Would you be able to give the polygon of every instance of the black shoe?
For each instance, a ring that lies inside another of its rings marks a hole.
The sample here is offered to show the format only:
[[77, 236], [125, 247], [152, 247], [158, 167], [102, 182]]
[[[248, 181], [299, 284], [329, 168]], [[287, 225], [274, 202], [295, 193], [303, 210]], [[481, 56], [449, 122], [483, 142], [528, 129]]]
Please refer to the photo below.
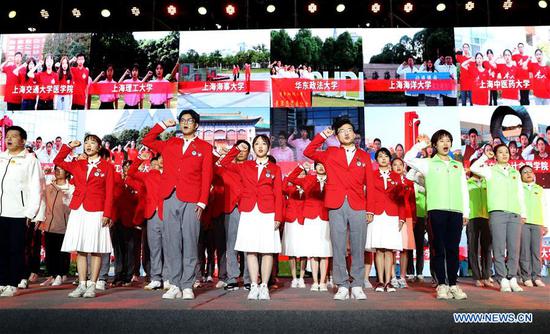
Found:
[[244, 285], [244, 289], [248, 291], [250, 291], [251, 287], [251, 284], [249, 283], [245, 283]]
[[227, 284], [224, 288], [224, 290], [229, 291], [235, 291], [239, 289], [239, 287], [237, 283], [231, 283]]

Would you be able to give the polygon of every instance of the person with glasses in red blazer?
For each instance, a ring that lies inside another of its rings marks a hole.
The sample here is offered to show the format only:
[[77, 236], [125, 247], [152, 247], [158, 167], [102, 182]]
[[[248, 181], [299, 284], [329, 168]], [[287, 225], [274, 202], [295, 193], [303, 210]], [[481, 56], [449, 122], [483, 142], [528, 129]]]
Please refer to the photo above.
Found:
[[200, 220], [207, 203], [213, 176], [213, 164], [212, 145], [198, 138], [196, 134], [200, 123], [200, 116], [196, 111], [188, 109], [181, 111], [178, 117], [179, 126], [183, 134], [183, 138], [173, 137], [164, 141], [157, 138], [165, 130], [178, 124], [175, 120], [166, 120], [155, 125], [143, 139], [142, 144], [161, 154], [163, 158], [163, 172], [160, 179], [159, 196], [164, 200], [163, 207], [163, 222], [167, 237], [166, 260], [168, 261], [170, 288], [163, 296], [164, 300], [177, 298], [194, 299], [193, 287], [198, 255], [198, 241], [200, 230]]
[[[334, 121], [332, 129], [328, 128], [321, 133], [317, 134], [304, 151], [304, 155], [318, 163], [322, 163], [326, 170], [327, 178], [324, 203], [329, 211], [329, 222], [333, 254], [333, 277], [335, 282], [339, 287], [333, 299], [340, 300], [346, 300], [350, 298], [350, 286], [352, 299], [363, 300], [367, 298], [362, 288], [365, 270], [364, 259], [364, 254], [367, 231], [367, 223], [372, 221], [374, 216], [371, 210], [373, 188], [373, 176], [370, 155], [355, 145], [355, 136], [354, 127], [350, 120], [345, 118], [339, 118]], [[340, 147], [329, 147], [324, 151], [319, 151], [325, 140], [335, 134], [340, 143]], [[350, 273], [348, 274], [346, 265], [347, 237], [348, 227], [351, 250], [352, 261]]]

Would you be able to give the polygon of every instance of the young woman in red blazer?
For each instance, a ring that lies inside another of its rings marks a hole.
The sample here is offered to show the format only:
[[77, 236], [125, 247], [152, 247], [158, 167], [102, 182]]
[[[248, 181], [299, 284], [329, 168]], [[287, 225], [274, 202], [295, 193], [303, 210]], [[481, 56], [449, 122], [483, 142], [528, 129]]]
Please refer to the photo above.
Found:
[[[70, 204], [71, 212], [68, 222], [65, 236], [61, 250], [67, 252], [78, 251], [77, 268], [79, 276], [79, 286], [69, 294], [69, 297], [76, 298], [80, 297], [91, 298], [95, 297], [95, 285], [97, 281], [101, 265], [101, 255], [112, 251], [112, 247], [109, 228], [112, 224], [112, 212], [114, 180], [114, 170], [111, 163], [100, 158], [101, 140], [95, 135], [87, 135], [84, 139], [84, 151], [88, 160], [79, 160], [66, 163], [65, 158], [71, 153], [74, 148], [81, 146], [80, 142], [76, 140], [64, 145], [54, 160], [55, 164], [72, 174], [75, 190]], [[87, 254], [91, 254], [91, 283], [87, 285]]]
[[[416, 197], [413, 182], [405, 177], [406, 173], [404, 161], [399, 158], [394, 158], [392, 161], [392, 171], [400, 175], [402, 186], [402, 204], [405, 209], [405, 223], [401, 231], [403, 250], [400, 254], [400, 278], [396, 282], [398, 288], [407, 288], [406, 276], [409, 260], [412, 260], [412, 250], [416, 248], [415, 244], [414, 231], [413, 227], [416, 219]], [[395, 260], [392, 272], [395, 278]]]
[[[287, 177], [283, 182], [284, 205], [285, 209], [284, 212], [285, 220], [282, 244], [282, 253], [289, 257], [289, 261], [292, 278], [291, 288], [306, 288], [304, 280], [306, 262], [304, 258], [304, 249], [303, 245], [304, 235], [303, 227], [304, 221], [302, 211], [304, 204], [303, 189], [292, 182]], [[296, 262], [299, 262], [300, 271], [299, 278], [297, 277]]]
[[373, 202], [372, 209], [374, 216], [373, 221], [369, 223], [365, 248], [368, 250], [376, 250], [375, 258], [378, 278], [378, 284], [375, 290], [377, 292], [396, 292], [395, 288], [390, 282], [392, 273], [391, 272], [394, 256], [393, 252], [402, 250], [402, 239], [400, 231], [404, 223], [405, 215], [405, 209], [402, 203], [402, 185], [400, 176], [391, 170], [390, 160], [391, 154], [386, 148], [381, 148], [376, 152], [375, 157], [378, 164], [378, 170], [374, 171]]
[[304, 249], [305, 255], [309, 257], [311, 261], [313, 281], [310, 291], [328, 291], [327, 282], [328, 258], [332, 256], [332, 248], [328, 218], [328, 211], [324, 205], [324, 192], [327, 178], [325, 169], [322, 163], [314, 163], [315, 175], [308, 174], [303, 178], [297, 177], [303, 172], [313, 168], [308, 162], [302, 166], [298, 166], [288, 177], [288, 181], [300, 186], [303, 190], [304, 196], [303, 210], [304, 224], [304, 236], [302, 242]]
[[[281, 174], [281, 170], [276, 164], [269, 162], [268, 155], [270, 144], [269, 138], [264, 135], [257, 135], [254, 139], [252, 144], [256, 159], [239, 164], [232, 161], [242, 151], [248, 150], [247, 144], [242, 143], [232, 148], [220, 162], [222, 166], [239, 173], [242, 183], [242, 191], [239, 201], [238, 207], [241, 212], [235, 250], [246, 252], [251, 282], [251, 288], [247, 299], [270, 299], [269, 292], [267, 284], [271, 274], [273, 263], [273, 254], [281, 252], [281, 246], [278, 228], [283, 218], [283, 200]], [[258, 253], [262, 258], [261, 277], [263, 282], [258, 287], [258, 274], [259, 270]]]

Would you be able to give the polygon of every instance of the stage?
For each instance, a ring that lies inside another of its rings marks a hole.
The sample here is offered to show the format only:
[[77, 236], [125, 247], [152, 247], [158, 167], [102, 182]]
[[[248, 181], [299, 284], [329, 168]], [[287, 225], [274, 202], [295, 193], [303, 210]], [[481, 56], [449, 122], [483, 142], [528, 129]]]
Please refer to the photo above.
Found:
[[[527, 288], [521, 293], [500, 293], [496, 289], [476, 288], [471, 280], [462, 278], [460, 284], [468, 296], [468, 300], [436, 300], [434, 290], [428, 280], [424, 283], [412, 283], [409, 289], [402, 289], [394, 293], [375, 293], [372, 289], [366, 290], [368, 299], [364, 301], [334, 301], [330, 292], [312, 292], [308, 289], [291, 289], [289, 279], [279, 279], [279, 288], [271, 291], [271, 301], [246, 301], [247, 291], [243, 290], [229, 292], [215, 288], [213, 282], [196, 290], [196, 300], [161, 300], [162, 291], [143, 291], [141, 284], [134, 287], [112, 288], [98, 294], [96, 299], [71, 299], [66, 296], [73, 287], [70, 283], [59, 287], [44, 288], [34, 283], [29, 290], [20, 290], [17, 298], [0, 298], [0, 333], [20, 333], [24, 332], [43, 333], [134, 333], [138, 332], [161, 333], [166, 332], [237, 333], [250, 332], [263, 333], [276, 332], [280, 333], [293, 332], [309, 333], [346, 332], [427, 333], [437, 332], [500, 333], [544, 333], [550, 325], [550, 286], [542, 288]], [[454, 312], [525, 312], [534, 314], [532, 323], [522, 324], [455, 324], [453, 317]]]

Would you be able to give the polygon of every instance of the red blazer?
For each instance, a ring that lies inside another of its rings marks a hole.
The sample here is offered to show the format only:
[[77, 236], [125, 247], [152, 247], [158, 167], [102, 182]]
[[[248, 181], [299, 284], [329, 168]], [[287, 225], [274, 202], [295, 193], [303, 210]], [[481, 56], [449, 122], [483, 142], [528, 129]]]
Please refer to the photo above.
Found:
[[416, 215], [416, 198], [414, 186], [414, 182], [405, 178], [402, 175], [401, 179], [404, 186], [403, 192], [403, 198], [405, 206], [405, 218], [411, 218], [415, 223], [417, 218]]
[[222, 167], [218, 165], [214, 165], [214, 175], [218, 175], [222, 178], [223, 184], [223, 207], [224, 213], [228, 214], [232, 212], [237, 204], [242, 190], [241, 178], [239, 174], [229, 169]]
[[196, 137], [183, 155], [184, 139], [174, 137], [165, 141], [157, 140], [157, 138], [164, 130], [163, 126], [156, 124], [143, 139], [142, 143], [146, 146], [162, 155], [164, 162], [163, 171], [160, 181], [159, 193], [162, 199], [168, 198], [176, 187], [176, 195], [179, 200], [185, 202], [207, 204], [213, 172], [212, 167], [212, 146], [208, 143]]
[[140, 193], [138, 188], [136, 189], [145, 206], [144, 211], [144, 218], [149, 219], [153, 217], [156, 211], [158, 211], [159, 218], [163, 221], [163, 198], [160, 196], [159, 191], [161, 183], [161, 177], [162, 173], [160, 171], [152, 169], [148, 172], [144, 173], [139, 171], [139, 166], [144, 162], [139, 159], [135, 159], [132, 163], [128, 171], [128, 177], [137, 180], [142, 183], [144, 187]]
[[349, 167], [346, 158], [345, 149], [340, 147], [329, 147], [324, 151], [318, 151], [324, 143], [325, 139], [321, 134], [317, 134], [304, 151], [304, 156], [318, 162], [323, 164], [327, 173], [327, 182], [325, 186], [325, 206], [329, 209], [336, 209], [341, 207], [346, 196], [352, 209], [357, 210], [367, 210], [367, 212], [372, 212], [372, 180], [373, 179], [370, 155], [358, 147]]
[[258, 180], [258, 169], [255, 161], [246, 161], [241, 164], [234, 163], [233, 160], [239, 153], [239, 149], [234, 146], [220, 162], [222, 166], [240, 174], [243, 189], [239, 201], [239, 212], [251, 212], [257, 203], [258, 209], [263, 213], [275, 213], [275, 221], [284, 222], [283, 207], [283, 200], [281, 174], [281, 170], [276, 164], [268, 163], [262, 172]]
[[375, 215], [379, 215], [385, 212], [390, 216], [399, 216], [399, 219], [404, 221], [406, 217], [406, 211], [403, 199], [404, 186], [402, 184], [400, 175], [392, 171], [387, 182], [387, 188], [384, 187], [384, 179], [378, 170], [374, 171], [373, 204], [372, 211]]
[[303, 212], [304, 200], [303, 196], [301, 195], [297, 186], [289, 181], [287, 177], [283, 182], [283, 194], [285, 195], [284, 200], [284, 221], [289, 223], [293, 222], [297, 220], [299, 224], [303, 224], [304, 222]]
[[[297, 178], [303, 170], [300, 166], [297, 166], [291, 174], [287, 177], [288, 181], [300, 186], [304, 189], [304, 195], [305, 199], [303, 207], [303, 214], [304, 218], [314, 219], [319, 217], [323, 220], [328, 221], [328, 211], [324, 204], [324, 188], [321, 192], [321, 187], [316, 175], [308, 175], [304, 178]], [[324, 187], [326, 188], [326, 183]]]
[[64, 144], [54, 159], [54, 164], [73, 174], [75, 189], [70, 205], [71, 209], [76, 210], [82, 205], [85, 210], [91, 212], [103, 211], [103, 217], [113, 218], [113, 212], [112, 208], [113, 202], [114, 180], [114, 170], [112, 164], [105, 160], [101, 159], [97, 166], [92, 169], [87, 179], [88, 160], [79, 160], [71, 162], [64, 161], [67, 156], [72, 152], [71, 148]]

